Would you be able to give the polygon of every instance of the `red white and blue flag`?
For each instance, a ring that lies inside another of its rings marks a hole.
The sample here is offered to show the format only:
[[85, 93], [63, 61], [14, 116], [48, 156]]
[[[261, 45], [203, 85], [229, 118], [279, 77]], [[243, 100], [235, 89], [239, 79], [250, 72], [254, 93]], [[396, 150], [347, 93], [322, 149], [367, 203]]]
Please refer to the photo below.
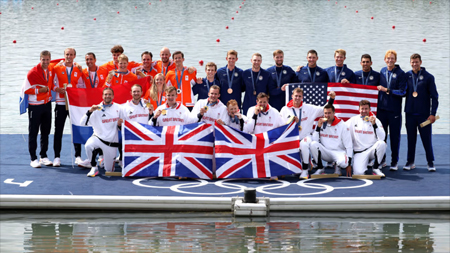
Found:
[[142, 177], [181, 177], [213, 179], [212, 165], [214, 137], [213, 132], [213, 126], [202, 122], [179, 126], [175, 126], [155, 127], [148, 125], [130, 121], [125, 121], [122, 131], [122, 135], [124, 148], [123, 157], [123, 169], [122, 173], [123, 177], [135, 176]]
[[248, 134], [225, 125], [215, 124], [215, 157], [217, 170], [216, 171], [217, 178], [262, 178], [276, 176], [297, 174], [302, 172], [301, 161], [299, 153], [299, 131], [295, 123], [291, 123], [260, 134]]
[[[73, 143], [78, 143], [83, 144], [93, 135], [93, 130], [91, 126], [85, 126], [80, 123], [81, 117], [90, 109], [92, 105], [97, 105], [103, 101], [102, 97], [103, 89], [101, 88], [92, 89], [74, 88], [69, 87], [66, 91], [72, 130], [72, 137]], [[119, 104], [123, 104], [128, 100], [132, 99], [131, 92], [131, 87], [135, 84], [140, 84], [144, 92], [150, 87], [149, 77], [140, 79], [134, 82], [126, 83], [121, 85], [113, 86], [114, 96], [113, 102]]]
[[330, 91], [334, 91], [336, 94], [334, 104], [336, 116], [344, 120], [345, 121], [354, 116], [359, 114], [359, 102], [362, 100], [368, 100], [371, 105], [371, 110], [375, 115], [377, 109], [378, 91], [376, 86], [356, 84], [330, 83], [294, 83], [289, 85], [288, 89], [286, 89], [286, 102], [291, 99], [292, 92], [295, 88], [299, 87], [304, 90], [304, 97], [303, 99], [304, 103], [320, 106], [324, 106], [327, 102], [327, 95]]

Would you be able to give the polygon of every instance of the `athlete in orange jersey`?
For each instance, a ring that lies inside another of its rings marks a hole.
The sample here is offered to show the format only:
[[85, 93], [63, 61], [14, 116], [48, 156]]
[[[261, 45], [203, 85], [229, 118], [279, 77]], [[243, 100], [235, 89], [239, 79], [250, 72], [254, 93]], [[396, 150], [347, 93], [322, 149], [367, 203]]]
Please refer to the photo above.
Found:
[[[112, 70], [117, 70], [119, 69], [118, 64], [119, 63], [118, 58], [124, 51], [123, 47], [120, 45], [116, 45], [111, 48], [111, 51], [113, 59], [113, 60], [101, 65], [102, 68], [106, 69], [107, 72], [110, 72]], [[127, 69], [131, 71], [132, 68], [137, 67], [140, 65], [140, 64], [133, 61], [129, 62]]]
[[109, 87], [123, 84], [124, 83], [131, 82], [137, 80], [137, 76], [127, 69], [128, 61], [128, 57], [123, 54], [118, 57], [119, 63], [119, 67], [118, 71], [112, 70], [108, 73], [107, 79], [103, 87]]
[[166, 98], [165, 91], [167, 87], [165, 81], [164, 75], [160, 73], [158, 73], [154, 78], [152, 81], [152, 86], [146, 92], [144, 96], [144, 99], [151, 103], [154, 109], [155, 109], [166, 102]]
[[156, 69], [153, 67], [152, 58], [153, 56], [151, 52], [146, 51], [141, 54], [141, 57], [142, 63], [137, 67], [132, 68], [131, 71], [139, 78], [137, 79], [143, 78], [150, 75], [152, 80], [157, 73], [158, 73]]
[[194, 95], [192, 90], [192, 86], [196, 84], [196, 71], [189, 73], [187, 68], [183, 66], [184, 58], [184, 54], [180, 51], [176, 51], [173, 55], [173, 59], [176, 65], [176, 69], [168, 72], [166, 76], [166, 82], [168, 86], [173, 86], [177, 88], [177, 94], [178, 92], [177, 100], [187, 107], [193, 108], [194, 104]]
[[154, 68], [158, 71], [156, 72], [161, 73], [165, 76], [166, 76], [169, 71], [175, 69], [176, 66], [175, 66], [174, 62], [170, 60], [171, 55], [170, 51], [167, 47], [163, 47], [160, 52], [160, 56], [161, 60], [159, 60], [154, 63]]
[[86, 88], [90, 89], [91, 88], [99, 88], [103, 87], [104, 83], [105, 83], [108, 72], [103, 68], [96, 66], [96, 57], [94, 53], [90, 52], [85, 55], [85, 57], [87, 68], [83, 69], [83, 78]]

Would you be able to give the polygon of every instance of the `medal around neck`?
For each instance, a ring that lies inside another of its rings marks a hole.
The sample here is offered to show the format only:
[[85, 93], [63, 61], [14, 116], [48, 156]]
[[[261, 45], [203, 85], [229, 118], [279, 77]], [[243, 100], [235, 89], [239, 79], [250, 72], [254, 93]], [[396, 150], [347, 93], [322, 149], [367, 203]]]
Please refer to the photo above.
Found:
[[416, 91], [415, 90], [412, 94], [413, 97], [417, 97], [418, 96], [418, 92]]
[[161, 112], [162, 115], [166, 115], [167, 113], [167, 112], [164, 108]]
[[228, 94], [232, 94], [233, 90], [233, 89], [230, 88], [227, 90]]

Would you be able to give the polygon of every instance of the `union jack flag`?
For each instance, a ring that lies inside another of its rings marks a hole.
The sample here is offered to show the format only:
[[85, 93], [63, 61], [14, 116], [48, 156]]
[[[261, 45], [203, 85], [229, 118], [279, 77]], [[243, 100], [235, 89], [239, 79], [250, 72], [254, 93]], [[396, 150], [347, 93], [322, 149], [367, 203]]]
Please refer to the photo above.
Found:
[[123, 177], [133, 176], [146, 177], [182, 177], [212, 179], [212, 164], [214, 139], [213, 132], [213, 126], [203, 123], [198, 123], [179, 126], [175, 126], [155, 127], [148, 125], [130, 121], [125, 121], [122, 135], [124, 146], [124, 165], [122, 173]]
[[290, 123], [290, 124], [276, 128], [267, 132], [253, 135], [245, 133], [225, 125], [215, 124], [215, 156], [217, 169], [216, 172], [217, 178], [260, 178], [301, 173], [301, 161], [299, 153], [299, 131], [294, 121]]

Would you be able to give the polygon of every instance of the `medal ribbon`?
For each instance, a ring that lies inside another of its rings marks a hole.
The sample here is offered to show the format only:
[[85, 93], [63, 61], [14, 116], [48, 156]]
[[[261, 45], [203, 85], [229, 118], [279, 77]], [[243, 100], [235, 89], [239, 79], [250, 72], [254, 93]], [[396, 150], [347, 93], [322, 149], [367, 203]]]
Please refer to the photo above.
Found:
[[71, 76], [73, 69], [73, 64], [70, 71], [70, 72], [71, 73], [67, 72], [67, 67], [66, 70], [66, 75], [68, 79], [68, 84], [72, 83], [71, 82]]
[[[302, 109], [300, 107], [299, 109], [299, 114], [298, 119], [299, 117], [299, 122], [297, 124], [298, 127], [301, 126]], [[292, 109], [295, 116], [297, 116], [294, 106]]]
[[253, 70], [251, 70], [251, 75], [253, 90], [255, 93], [256, 89], [256, 85], [259, 79], [260, 73], [260, 71], [258, 71], [258, 74], [256, 78], [256, 83], [253, 77]]
[[164, 93], [160, 92], [162, 93], [158, 93], [158, 100], [155, 102], [157, 102], [157, 106], [160, 106], [162, 103], [162, 96], [163, 98], [162, 94]]
[[345, 65], [344, 65], [338, 75], [337, 72], [337, 68], [335, 65], [334, 69], [335, 67], [335, 82], [339, 82], [339, 77], [340, 79], [341, 74], [344, 70], [345, 69]]
[[314, 71], [314, 73], [312, 76], [311, 74], [309, 66], [307, 66], [308, 73], [311, 81], [312, 82], [314, 83], [315, 81], [316, 74], [315, 76], [317, 69], [317, 65]]
[[370, 75], [372, 71], [371, 69], [369, 73], [370, 74], [368, 74], [366, 79], [364, 79], [364, 71], [362, 71], [362, 81], [363, 85], [367, 85], [369, 80]]
[[182, 84], [184, 72], [184, 67], [181, 72], [181, 76], [179, 81], [178, 76], [178, 70], [175, 70], [176, 78], [177, 85], [178, 87], [176, 88], [181, 89], [182, 89], [182, 85], [181, 87]]
[[230, 117], [232, 123], [238, 123], [239, 121], [239, 117], [237, 115], [231, 116], [230, 114], [229, 118]]
[[93, 83], [90, 75], [90, 72], [88, 68], [88, 73], [89, 71], [88, 76], [88, 77], [92, 88], [96, 88], [95, 87], [97, 76], [97, 74], [98, 66], [95, 71], [94, 79]]
[[210, 87], [210, 84], [208, 79], [206, 77], [205, 79], [206, 83], [208, 91], [209, 91]]
[[421, 70], [420, 70], [417, 76], [417, 78], [415, 78], [415, 75], [413, 71], [413, 73], [412, 80], [414, 93], [415, 92], [417, 91], [418, 81], [419, 83], [419, 78], [421, 74]]
[[279, 75], [278, 76], [276, 72], [276, 76], [277, 86], [279, 88], [281, 86], [281, 82], [283, 70], [283, 69], [282, 67]]
[[394, 68], [389, 75], [389, 70], [386, 70], [385, 74], [387, 82], [387, 88], [390, 89], [391, 79], [392, 81], [392, 78], [393, 72]]
[[231, 90], [232, 86], [234, 77], [235, 69], [237, 68], [234, 68], [232, 72], [231, 81], [229, 75], [229, 70], [227, 66], [227, 76], [228, 86]]

